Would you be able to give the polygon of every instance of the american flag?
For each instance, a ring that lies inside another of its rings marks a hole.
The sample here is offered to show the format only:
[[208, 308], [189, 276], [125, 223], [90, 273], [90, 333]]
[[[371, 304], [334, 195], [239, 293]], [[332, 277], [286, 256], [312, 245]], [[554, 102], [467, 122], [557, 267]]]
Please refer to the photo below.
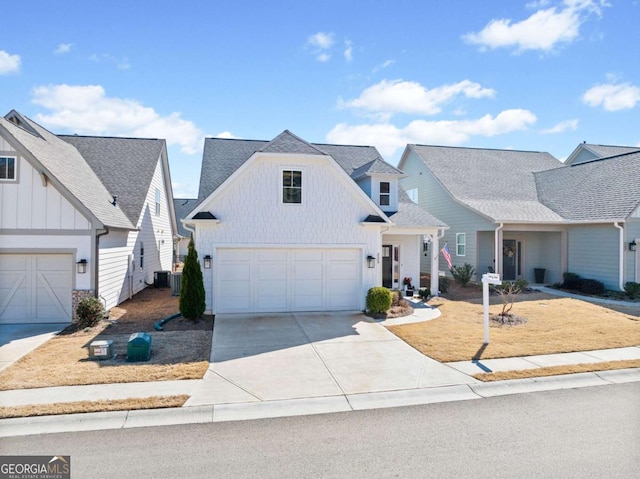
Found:
[[448, 264], [449, 269], [453, 268], [452, 267], [452, 258], [448, 248], [448, 243], [445, 243], [444, 247], [440, 250]]

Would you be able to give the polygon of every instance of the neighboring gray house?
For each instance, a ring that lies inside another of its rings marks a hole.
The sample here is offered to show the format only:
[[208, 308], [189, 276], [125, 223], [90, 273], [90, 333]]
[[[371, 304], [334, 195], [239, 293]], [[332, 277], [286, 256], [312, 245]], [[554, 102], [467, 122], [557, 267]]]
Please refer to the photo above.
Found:
[[[203, 268], [207, 312], [234, 312], [364, 310], [367, 290], [372, 286], [383, 285], [392, 288], [403, 288], [403, 277], [411, 277], [414, 286], [418, 286], [424, 238], [429, 237], [436, 246], [446, 225], [410, 201], [399, 185], [403, 173], [383, 161], [375, 147], [310, 144], [286, 130], [271, 141], [238, 140], [210, 138], [205, 139], [198, 205], [183, 221], [195, 231], [195, 241], [200, 259], [210, 257], [212, 268]], [[437, 289], [438, 274], [434, 274], [432, 286]]]
[[[625, 281], [640, 281], [638, 251], [631, 251], [630, 242], [640, 242], [640, 153], [636, 147], [609, 147], [581, 144], [569, 158], [572, 162], [567, 166], [547, 153], [523, 151], [408, 145], [398, 167], [410, 176], [402, 180], [402, 185], [421, 206], [445, 221], [450, 227], [443, 240], [448, 242], [454, 265], [472, 264], [479, 275], [493, 268], [506, 280], [523, 278], [530, 282], [536, 281], [534, 269], [545, 269], [544, 281], [549, 283], [562, 281], [562, 274], [568, 271], [602, 281], [609, 289], [621, 289]], [[447, 265], [441, 257], [440, 268], [446, 271]], [[612, 152], [618, 156], [597, 157]]]
[[181, 220], [187, 217], [187, 214], [191, 212], [198, 203], [198, 199], [194, 199], [174, 198], [174, 208], [177, 221], [178, 233], [179, 237], [176, 246], [176, 256], [175, 260], [179, 263], [183, 262], [188, 252], [188, 246], [192, 233], [191, 231], [187, 230]]
[[85, 296], [96, 295], [104, 299], [107, 309], [116, 305], [153, 281], [155, 270], [171, 270], [173, 239], [176, 229], [165, 142], [161, 140], [147, 140], [68, 136], [58, 137], [18, 112], [13, 111], [0, 120], [0, 323], [47, 322], [70, 322], [78, 300]]

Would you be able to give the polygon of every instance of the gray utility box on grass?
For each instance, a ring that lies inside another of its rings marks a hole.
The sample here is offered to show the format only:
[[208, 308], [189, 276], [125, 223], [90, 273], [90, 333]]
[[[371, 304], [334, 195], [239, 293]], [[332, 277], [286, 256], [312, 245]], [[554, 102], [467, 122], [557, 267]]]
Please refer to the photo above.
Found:
[[113, 344], [113, 340], [97, 340], [91, 342], [89, 346], [89, 355], [90, 359], [95, 359], [102, 360], [111, 359], [115, 357]]
[[142, 332], [134, 333], [130, 336], [127, 347], [127, 362], [140, 361], [147, 361], [150, 359], [151, 351], [151, 337], [149, 334]]

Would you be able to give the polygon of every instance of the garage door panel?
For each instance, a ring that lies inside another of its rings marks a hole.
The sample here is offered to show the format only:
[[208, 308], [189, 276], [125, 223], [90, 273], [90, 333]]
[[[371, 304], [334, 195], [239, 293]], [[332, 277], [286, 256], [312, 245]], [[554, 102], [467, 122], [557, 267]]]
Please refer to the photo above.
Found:
[[[358, 309], [361, 298], [361, 266], [360, 261], [361, 251], [357, 249], [331, 249], [295, 248], [287, 249], [273, 248], [237, 250], [220, 248], [217, 253], [218, 267], [216, 294], [216, 311], [221, 312], [240, 311], [235, 301], [244, 301], [247, 311], [263, 312], [274, 311], [314, 311], [348, 309]], [[247, 293], [239, 297], [236, 289], [243, 289]]]
[[72, 254], [2, 254], [0, 258], [0, 323], [70, 322], [72, 316], [71, 297], [73, 270]]

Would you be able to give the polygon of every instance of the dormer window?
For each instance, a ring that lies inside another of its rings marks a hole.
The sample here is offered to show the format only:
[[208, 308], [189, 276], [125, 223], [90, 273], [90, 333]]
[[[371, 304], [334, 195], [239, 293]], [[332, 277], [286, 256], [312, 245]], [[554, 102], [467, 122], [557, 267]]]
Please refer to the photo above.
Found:
[[389, 206], [390, 204], [390, 183], [388, 182], [380, 182], [380, 200], [379, 202], [380, 206]]
[[282, 173], [282, 192], [283, 190], [282, 202], [290, 204], [302, 204], [302, 171], [298, 170], [284, 170]]

